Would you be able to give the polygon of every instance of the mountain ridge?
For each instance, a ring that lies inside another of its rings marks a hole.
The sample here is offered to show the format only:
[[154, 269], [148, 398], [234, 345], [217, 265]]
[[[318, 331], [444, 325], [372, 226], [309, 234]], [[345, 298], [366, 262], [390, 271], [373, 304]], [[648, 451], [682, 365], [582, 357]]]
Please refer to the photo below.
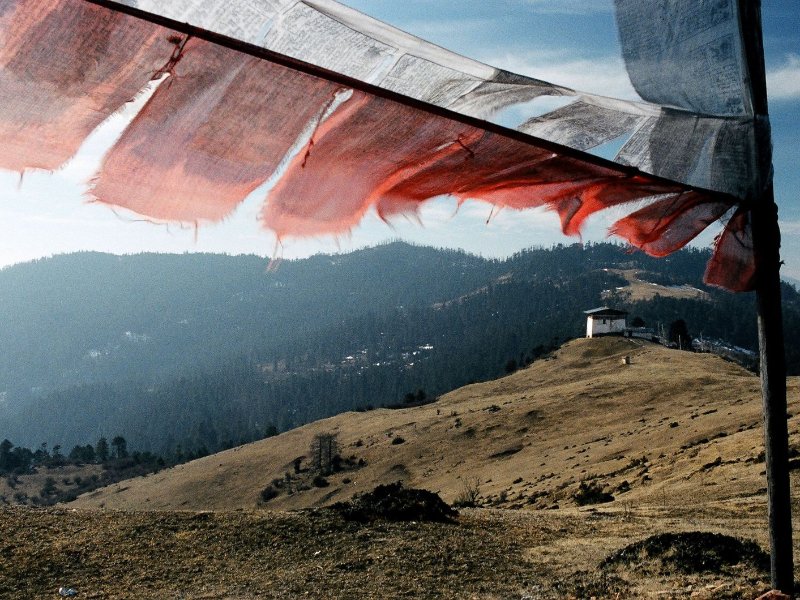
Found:
[[[684, 319], [692, 334], [716, 337], [752, 350], [756, 345], [752, 295], [731, 295], [703, 286], [700, 280], [707, 253], [688, 249], [659, 261], [608, 243], [532, 249], [499, 261], [461, 253], [394, 243], [342, 255], [321, 255], [298, 261], [284, 261], [276, 273], [267, 273], [263, 258], [204, 255], [141, 255], [121, 257], [89, 253], [65, 256], [0, 270], [0, 345], [11, 350], [0, 355], [0, 435], [22, 446], [37, 447], [44, 441], [67, 448], [95, 442], [100, 436], [124, 435], [132, 448], [173, 456], [208, 453], [263, 437], [275, 428], [281, 431], [342, 411], [395, 404], [422, 390], [429, 399], [473, 381], [492, 379], [542, 355], [562, 341], [583, 334], [583, 310], [604, 304], [617, 304], [654, 326]], [[789, 372], [800, 370], [800, 295], [785, 287]], [[659, 293], [638, 301], [628, 295], [627, 272], [637, 272], [638, 287]], [[703, 297], [667, 297], [673, 286], [695, 286]]]

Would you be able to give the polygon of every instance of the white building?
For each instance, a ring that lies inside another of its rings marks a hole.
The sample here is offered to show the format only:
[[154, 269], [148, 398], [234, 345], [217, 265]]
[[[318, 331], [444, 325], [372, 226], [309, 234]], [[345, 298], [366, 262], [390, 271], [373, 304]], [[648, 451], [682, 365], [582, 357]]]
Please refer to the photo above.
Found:
[[589, 338], [605, 335], [623, 335], [626, 328], [626, 324], [627, 312], [606, 307], [592, 309], [584, 312], [587, 316], [587, 322], [586, 337]]

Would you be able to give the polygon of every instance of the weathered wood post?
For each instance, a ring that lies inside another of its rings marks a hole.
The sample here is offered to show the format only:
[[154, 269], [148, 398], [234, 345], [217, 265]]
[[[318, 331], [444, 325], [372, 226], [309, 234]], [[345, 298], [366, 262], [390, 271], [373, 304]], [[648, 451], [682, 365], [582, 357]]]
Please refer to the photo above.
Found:
[[780, 234], [777, 209], [771, 179], [771, 140], [768, 127], [768, 108], [761, 23], [761, 0], [739, 0], [741, 21], [748, 67], [753, 93], [753, 105], [756, 121], [756, 149], [760, 165], [767, 167], [760, 171], [770, 173], [770, 180], [762, 183], [761, 198], [755, 198], [752, 207], [753, 250], [755, 254], [757, 283], [756, 291], [761, 383], [764, 411], [764, 426], [772, 587], [792, 596], [794, 585], [790, 488], [788, 461], [788, 441], [786, 375], [780, 280]]

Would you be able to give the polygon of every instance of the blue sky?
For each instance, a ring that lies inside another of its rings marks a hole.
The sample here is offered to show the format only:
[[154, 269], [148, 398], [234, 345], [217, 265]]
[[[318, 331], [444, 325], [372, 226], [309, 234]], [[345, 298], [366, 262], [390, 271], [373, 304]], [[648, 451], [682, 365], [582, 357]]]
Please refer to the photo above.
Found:
[[[348, 0], [345, 4], [455, 51], [499, 67], [579, 89], [619, 97], [635, 97], [619, 54], [611, 0]], [[82, 195], [102, 153], [136, 109], [135, 104], [95, 132], [68, 166], [55, 174], [28, 172], [21, 181], [18, 174], [0, 171], [0, 266], [58, 253], [86, 249], [120, 253], [145, 251], [254, 253], [270, 257], [275, 252], [275, 237], [259, 228], [256, 217], [262, 199], [255, 193], [227, 222], [194, 230], [139, 221], [85, 201]], [[323, 252], [344, 251], [394, 238], [437, 246], [458, 247], [488, 256], [504, 256], [526, 247], [576, 241], [560, 234], [557, 217], [544, 211], [502, 212], [491, 217], [487, 205], [468, 203], [456, 212], [454, 203], [438, 200], [422, 211], [422, 224], [400, 220], [392, 228], [371, 216], [346, 239], [290, 240], [277, 252], [288, 258]], [[800, 278], [800, 175], [797, 171], [800, 155], [800, 8], [795, 0], [764, 0], [762, 10], [775, 151], [776, 195], [780, 206], [784, 240], [785, 274]], [[605, 240], [605, 228], [616, 214], [591, 220], [583, 239]], [[701, 237], [699, 244], [710, 244], [714, 230]]]

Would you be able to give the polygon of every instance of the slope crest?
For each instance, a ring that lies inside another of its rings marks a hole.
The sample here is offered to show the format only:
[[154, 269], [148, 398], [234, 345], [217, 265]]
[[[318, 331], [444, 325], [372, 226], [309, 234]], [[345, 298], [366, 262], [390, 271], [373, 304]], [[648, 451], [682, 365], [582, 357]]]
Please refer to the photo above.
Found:
[[[641, 341], [603, 338], [574, 340], [525, 369], [493, 381], [466, 386], [445, 395], [432, 404], [411, 408], [340, 414], [270, 438], [193, 461], [159, 473], [99, 490], [75, 500], [76, 506], [132, 510], [189, 509], [193, 510], [294, 509], [331, 504], [394, 481], [439, 493], [446, 502], [463, 501], [470, 491], [475, 505], [525, 508], [577, 506], [581, 489], [595, 488], [614, 498], [615, 506], [655, 503], [691, 504], [763, 495], [759, 379], [738, 366], [711, 355], [684, 352]], [[328, 475], [314, 469], [315, 439], [333, 439], [339, 456]], [[800, 429], [797, 417], [791, 417], [790, 432]], [[791, 379], [791, 398], [796, 398], [797, 380]]]

